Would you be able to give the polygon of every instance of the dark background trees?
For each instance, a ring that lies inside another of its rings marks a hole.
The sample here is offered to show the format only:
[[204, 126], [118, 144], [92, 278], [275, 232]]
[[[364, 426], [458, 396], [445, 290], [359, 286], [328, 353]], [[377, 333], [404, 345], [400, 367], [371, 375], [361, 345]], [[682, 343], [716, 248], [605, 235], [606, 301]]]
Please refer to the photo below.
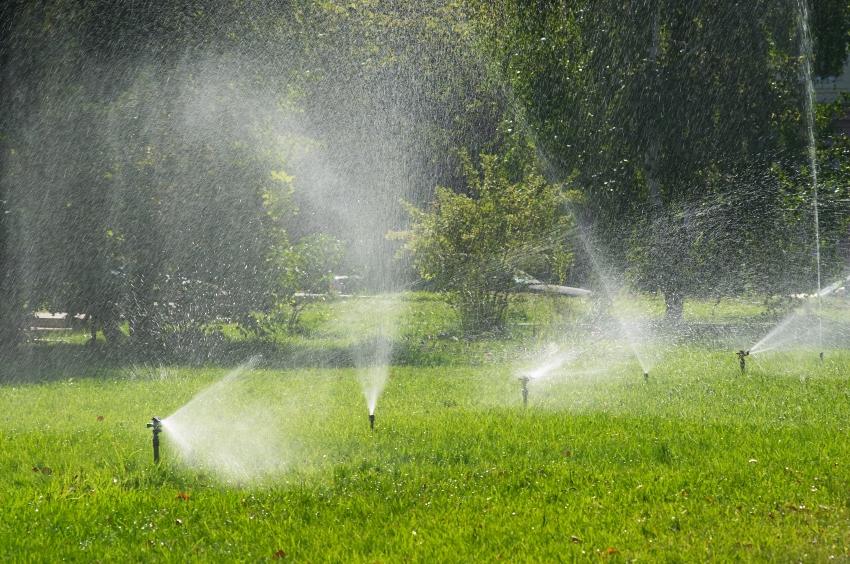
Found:
[[161, 346], [167, 333], [223, 318], [238, 320], [269, 305], [278, 276], [272, 254], [286, 245], [285, 217], [271, 207], [275, 200], [289, 197], [272, 173], [282, 168], [281, 157], [263, 146], [265, 123], [251, 112], [250, 102], [264, 104], [264, 111], [275, 111], [262, 94], [247, 101], [241, 97], [263, 69], [238, 65], [251, 52], [252, 38], [244, 20], [225, 8], [209, 13], [206, 3], [172, 5], [163, 9], [131, 3], [65, 2], [38, 3], [9, 13], [14, 27], [3, 53], [13, 64], [15, 82], [8, 85], [4, 115], [11, 115], [2, 181], [11, 218], [5, 230], [11, 243], [3, 256], [12, 288], [5, 303], [19, 314], [39, 308], [85, 314], [108, 335], [117, 336], [116, 326], [126, 321], [133, 340], [145, 346]]
[[[787, 209], [800, 210], [811, 189], [802, 173], [807, 155], [803, 113], [805, 88], [801, 81], [801, 34], [797, 2], [691, 3], [640, 0], [631, 2], [506, 2], [493, 9], [489, 33], [504, 76], [509, 79], [538, 145], [550, 166], [548, 172], [555, 180], [569, 179], [588, 195], [579, 212], [587, 228], [641, 288], [664, 294], [669, 316], [680, 317], [683, 297], [708, 292], [781, 291], [802, 285], [801, 277], [812, 277], [813, 222], [810, 217], [794, 217]], [[843, 64], [848, 31], [835, 28], [849, 12], [846, 3], [815, 2], [817, 69], [833, 73]], [[826, 25], [827, 12], [837, 17]], [[795, 183], [782, 182], [796, 173]]]
[[[663, 293], [670, 317], [679, 318], [685, 297], [755, 292], [763, 295], [813, 289], [811, 194], [804, 128], [800, 7], [798, 2], [542, 1], [376, 3], [370, 2], [179, 2], [165, 5], [129, 2], [51, 0], [42, 2], [6, 2], [0, 10], [0, 167], [0, 339], [10, 343], [26, 315], [37, 308], [85, 313], [104, 333], [117, 338], [125, 324], [134, 343], [160, 347], [176, 332], [202, 333], [218, 319], [246, 325], [329, 277], [329, 256], [340, 256], [342, 270], [364, 276], [372, 290], [396, 289], [418, 281], [409, 263], [395, 259], [399, 244], [384, 235], [408, 222], [401, 199], [425, 209], [440, 185], [445, 206], [453, 193], [484, 204], [467, 171], [485, 166], [479, 156], [489, 154], [506, 164], [500, 189], [509, 192], [536, 166], [547, 182], [579, 195], [569, 206], [583, 232], [639, 290]], [[841, 269], [847, 193], [844, 140], [831, 136], [823, 108], [819, 134], [825, 191], [821, 204], [827, 273]], [[847, 57], [848, 2], [817, 0], [810, 8], [817, 74], [836, 74]], [[567, 282], [582, 284], [593, 281], [579, 248]], [[557, 267], [550, 260], [538, 272], [555, 282]], [[318, 250], [310, 242], [341, 240], [345, 253], [335, 243]]]

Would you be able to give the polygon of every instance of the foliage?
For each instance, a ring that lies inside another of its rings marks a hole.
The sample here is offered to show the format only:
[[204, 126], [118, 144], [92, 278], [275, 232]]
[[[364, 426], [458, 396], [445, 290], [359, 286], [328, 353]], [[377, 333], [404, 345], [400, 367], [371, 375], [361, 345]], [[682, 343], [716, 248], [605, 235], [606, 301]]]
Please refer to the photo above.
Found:
[[848, 50], [850, 43], [850, 3], [846, 0], [812, 0], [810, 4], [810, 14], [815, 56], [814, 67], [815, 74], [820, 77], [837, 76], [841, 71], [847, 58]]
[[291, 330], [295, 329], [301, 313], [306, 305], [317, 296], [324, 296], [330, 293], [334, 274], [339, 266], [343, 253], [343, 243], [329, 236], [320, 234], [306, 237], [288, 251], [283, 281], [279, 285], [286, 290], [286, 300], [291, 313], [286, 326]]
[[825, 263], [823, 285], [831, 283], [847, 271], [847, 251], [850, 240], [848, 233], [848, 221], [850, 221], [850, 135], [838, 134], [833, 130], [836, 120], [846, 118], [850, 102], [850, 94], [846, 94], [830, 104], [822, 104], [818, 107], [816, 136], [818, 140], [817, 158], [819, 191], [818, 196], [818, 205], [821, 230], [821, 253]]
[[[671, 317], [681, 317], [683, 296], [703, 294], [708, 288], [726, 292], [810, 290], [812, 228], [804, 229], [811, 207], [804, 202], [812, 187], [805, 177], [806, 159], [800, 48], [801, 35], [795, 2], [703, 3], [698, 5], [662, 0], [644, 0], [623, 5], [617, 2], [550, 2], [545, 9], [530, 10], [525, 2], [505, 1], [481, 10], [480, 30], [487, 39], [500, 75], [509, 82], [520, 104], [518, 115], [534, 133], [552, 179], [574, 178], [574, 186], [585, 194], [578, 216], [590, 224], [606, 255], [630, 274], [640, 289], [664, 293]], [[829, 33], [815, 25], [816, 40], [823, 65], [833, 68], [844, 59], [847, 29], [836, 31], [834, 20]], [[826, 231], [841, 230], [844, 220], [828, 215]], [[777, 241], [759, 234], [780, 232], [790, 222]], [[823, 17], [825, 2], [820, 2], [814, 11]]]
[[[803, 134], [799, 1], [685, 4], [669, 0], [611, 1], [432, 0], [405, 4], [368, 1], [204, 2], [197, 0], [142, 6], [94, 0], [8, 1], [0, 9], [0, 343], [13, 343], [24, 316], [37, 307], [85, 313], [111, 336], [126, 322], [134, 342], [161, 347], [169, 333], [202, 333], [206, 324], [284, 311], [296, 326], [303, 305], [289, 296], [311, 282], [292, 279], [312, 249], [295, 243], [325, 233], [345, 241], [344, 268], [364, 275], [370, 287], [389, 288], [409, 273], [404, 263], [387, 264], [396, 244], [382, 237], [387, 230], [405, 227], [399, 197], [421, 207], [434, 198], [463, 207], [445, 193], [434, 196], [435, 185], [475, 199], [461, 154], [500, 154], [512, 186], [533, 159], [549, 184], [565, 183], [576, 195], [573, 208], [586, 233], [639, 290], [664, 293], [670, 313], [681, 315], [684, 296], [795, 293], [813, 288], [811, 179]], [[846, 140], [828, 134], [826, 114], [838, 107], [820, 109], [821, 214], [826, 277], [838, 275], [846, 255], [847, 193]], [[846, 59], [850, 7], [844, 0], [811, 1], [816, 75], [834, 75]], [[517, 265], [549, 281], [582, 275], [578, 265], [590, 261], [577, 250]], [[500, 265], [499, 248], [481, 249], [475, 278], [487, 280], [487, 261]], [[483, 314], [472, 312], [464, 318], [497, 318], [507, 293]], [[525, 241], [527, 247], [552, 246], [548, 233]], [[487, 282], [493, 287], [511, 286], [504, 274]]]
[[416, 267], [423, 279], [432, 283], [435, 288], [449, 292], [465, 326], [473, 331], [499, 329], [503, 326], [505, 312], [511, 297], [518, 289], [514, 278], [521, 272], [537, 273], [558, 270], [556, 276], [563, 280], [569, 265], [571, 252], [567, 236], [571, 223], [565, 208], [566, 200], [558, 187], [548, 184], [533, 166], [528, 165], [518, 178], [512, 179], [505, 160], [492, 155], [481, 155], [480, 168], [474, 167], [467, 155], [464, 159], [464, 168], [467, 184], [466, 193], [456, 193], [444, 187], [439, 187], [430, 209], [422, 211], [409, 205], [413, 225], [405, 236]]
[[459, 153], [462, 148], [473, 154], [496, 151], [494, 133], [505, 109], [505, 98], [498, 83], [482, 62], [465, 2], [445, 0], [399, 3], [333, 0], [325, 2], [306, 2], [296, 10], [303, 30], [298, 36], [299, 49], [303, 54], [302, 68], [292, 74], [302, 93], [297, 102], [309, 132], [323, 150], [296, 175], [303, 188], [295, 194], [304, 215], [327, 217], [328, 233], [349, 243], [343, 267], [346, 272], [357, 272], [369, 287], [385, 290], [400, 282], [414, 282], [415, 275], [405, 262], [391, 260], [399, 244], [384, 237], [387, 231], [402, 228], [407, 217], [399, 202], [405, 198], [420, 206], [431, 200], [436, 185], [460, 189], [463, 183]]
[[[280, 253], [294, 254], [288, 235], [296, 211], [287, 161], [268, 132], [269, 122], [281, 117], [288, 92], [273, 94], [258, 112], [257, 91], [268, 61], [257, 56], [250, 66], [238, 66], [260, 37], [258, 29], [244, 29], [236, 43], [231, 33], [247, 23], [243, 16], [228, 21], [231, 29], [210, 29], [239, 6], [222, 3], [214, 10], [188, 9], [186, 5], [133, 13], [115, 5], [103, 13], [99, 2], [66, 3], [58, 0], [20, 10], [7, 18], [14, 32], [2, 50], [21, 79], [9, 86], [17, 94], [7, 99], [2, 183], [4, 213], [2, 226], [4, 310], [24, 312], [39, 308], [85, 314], [109, 335], [118, 335], [117, 326], [127, 321], [132, 342], [149, 349], [168, 347], [183, 334], [203, 336], [207, 324], [271, 310], [283, 276]], [[147, 59], [140, 47], [149, 41], [162, 46], [159, 59]], [[137, 20], [147, 14], [149, 27], [138, 29]], [[29, 72], [21, 68], [29, 55], [34, 61]], [[38, 128], [59, 133], [49, 136]], [[244, 100], [245, 91], [256, 98]], [[2, 314], [3, 323], [14, 316]]]
[[282, 323], [289, 334], [298, 330], [301, 315], [308, 305], [317, 301], [323, 301], [329, 298], [334, 274], [338, 269], [344, 250], [342, 242], [324, 234], [318, 234], [305, 237], [296, 244], [280, 250], [275, 258], [276, 269], [279, 273], [274, 292], [275, 304], [267, 314], [263, 312], [254, 313], [245, 320], [242, 328], [264, 336], [271, 335]]

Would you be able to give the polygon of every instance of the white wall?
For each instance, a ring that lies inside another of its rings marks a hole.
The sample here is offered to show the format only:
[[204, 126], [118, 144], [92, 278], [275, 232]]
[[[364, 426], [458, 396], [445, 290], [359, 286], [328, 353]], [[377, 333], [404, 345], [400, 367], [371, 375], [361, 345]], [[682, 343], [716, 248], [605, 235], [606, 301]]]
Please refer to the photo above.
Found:
[[850, 56], [844, 65], [842, 73], [838, 76], [814, 81], [814, 85], [816, 93], [816, 98], [818, 102], [833, 102], [840, 94], [845, 92], [850, 93]]

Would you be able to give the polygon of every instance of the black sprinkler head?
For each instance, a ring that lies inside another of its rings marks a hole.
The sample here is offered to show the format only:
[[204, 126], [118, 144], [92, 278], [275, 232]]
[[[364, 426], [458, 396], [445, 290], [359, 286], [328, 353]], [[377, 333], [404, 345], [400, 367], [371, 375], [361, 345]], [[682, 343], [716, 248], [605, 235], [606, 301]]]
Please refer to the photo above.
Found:
[[750, 350], [740, 350], [735, 353], [739, 358], [739, 363], [742, 374], [746, 371], [746, 362], [745, 357], [750, 355]]
[[519, 378], [522, 385], [522, 390], [523, 406], [527, 408], [528, 398], [528, 384], [531, 378], [524, 376]]
[[375, 416], [372, 412], [370, 415], [369, 413], [369, 420], [370, 428], [373, 432], [374, 430], [375, 420]]
[[824, 353], [821, 351], [819, 354], [819, 358], [822, 363], [824, 360]]
[[154, 463], [160, 463], [159, 446], [159, 435], [162, 431], [162, 422], [160, 417], [152, 417], [151, 421], [145, 427], [152, 429], [152, 442]]
[[644, 381], [647, 382], [648, 382], [649, 376], [648, 370], [643, 372]]
[[153, 429], [153, 433], [159, 433], [162, 429], [162, 423], [161, 418], [157, 417], [152, 417], [151, 422], [147, 423], [146, 427]]

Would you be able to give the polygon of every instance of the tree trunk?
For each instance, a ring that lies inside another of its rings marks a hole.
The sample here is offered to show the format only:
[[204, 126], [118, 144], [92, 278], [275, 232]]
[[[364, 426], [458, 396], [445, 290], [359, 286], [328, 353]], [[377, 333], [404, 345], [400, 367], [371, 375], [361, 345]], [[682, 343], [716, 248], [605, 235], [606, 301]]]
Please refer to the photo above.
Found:
[[[15, 343], [19, 335], [18, 317], [20, 312], [16, 311], [18, 305], [11, 239], [11, 215], [8, 208], [9, 195], [6, 191], [7, 183], [0, 181], [0, 348]], [[0, 128], [5, 134], [11, 129], [13, 110], [11, 98], [6, 96], [12, 77], [9, 70], [12, 42], [8, 32], [14, 28], [14, 17], [17, 7], [11, 2], [0, 8], [0, 29], [5, 30], [0, 35], [0, 106]], [[0, 144], [0, 173], [6, 170], [8, 154], [6, 143], [7, 136]]]
[[132, 300], [133, 304], [131, 313], [128, 317], [131, 337], [133, 342], [144, 348], [154, 348], [157, 343], [157, 308], [155, 304], [154, 289], [150, 277], [142, 274], [135, 277], [132, 287]]
[[[673, 235], [668, 221], [664, 221], [665, 216], [662, 194], [662, 187], [659, 161], [662, 150], [660, 135], [657, 131], [649, 131], [644, 161], [647, 186], [652, 219], [653, 263], [650, 267], [657, 270], [656, 279], [663, 293], [666, 307], [665, 318], [668, 322], [676, 323], [682, 320], [684, 297], [678, 280], [675, 255], [680, 249], [678, 242], [670, 240]], [[650, 107], [651, 111], [663, 112], [660, 100], [660, 86], [657, 79], [657, 61], [661, 47], [660, 2], [656, 2], [652, 25], [652, 36], [648, 52], [649, 72], [653, 74], [651, 93], [653, 103]]]
[[119, 319], [102, 312], [100, 313], [88, 313], [89, 323], [90, 339], [89, 344], [94, 345], [96, 342], [97, 331], [101, 330], [107, 344], [112, 345], [120, 341], [124, 334], [121, 332]]
[[680, 291], [672, 289], [668, 289], [664, 294], [665, 306], [666, 306], [665, 319], [668, 323], [677, 323], [682, 321], [683, 317], [683, 313], [684, 297]]

